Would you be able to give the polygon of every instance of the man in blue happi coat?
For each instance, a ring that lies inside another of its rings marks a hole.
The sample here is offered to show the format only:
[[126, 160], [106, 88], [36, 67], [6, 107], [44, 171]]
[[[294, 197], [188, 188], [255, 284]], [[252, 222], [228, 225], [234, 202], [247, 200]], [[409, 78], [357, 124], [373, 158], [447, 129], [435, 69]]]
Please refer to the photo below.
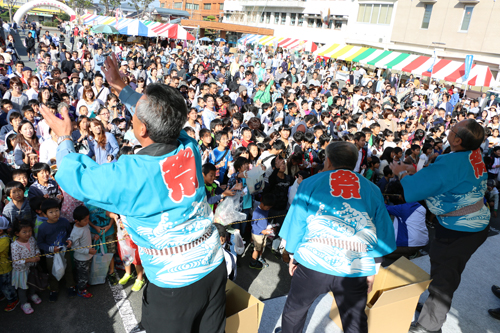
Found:
[[320, 173], [301, 182], [279, 235], [286, 240], [286, 250], [291, 256], [289, 272], [292, 277], [291, 286], [282, 317], [282, 333], [302, 333], [309, 307], [319, 295], [332, 291], [338, 306], [343, 328], [345, 333], [368, 333], [366, 310], [367, 296], [377, 270], [375, 259], [393, 252], [396, 248], [393, 224], [385, 206], [383, 197], [378, 187], [354, 171], [358, 157], [358, 150], [353, 144], [346, 142], [333, 142], [326, 147], [325, 169]]
[[451, 306], [453, 294], [460, 284], [461, 275], [468, 261], [472, 255], [486, 239], [489, 229], [490, 211], [484, 204], [484, 197], [487, 186], [487, 172], [480, 149], [485, 133], [481, 125], [472, 119], [466, 119], [455, 125], [449, 132], [448, 137], [451, 153], [438, 156], [434, 163], [416, 173], [413, 166], [392, 163], [391, 168], [399, 177], [404, 190], [404, 197], [409, 202], [425, 200], [430, 211], [435, 214], [439, 223], [435, 227], [435, 238], [432, 242], [429, 254], [431, 265], [431, 283], [429, 287], [429, 296], [424, 304], [417, 322], [410, 329], [410, 333], [425, 333], [440, 332]]
[[71, 136], [72, 127], [67, 108], [62, 111], [63, 119], [58, 119], [45, 108], [42, 113], [48, 124], [59, 137], [57, 152], [58, 172], [56, 178], [60, 186], [73, 197], [86, 203], [121, 215], [124, 226], [138, 248], [149, 283], [145, 287], [143, 297], [142, 324], [147, 332], [225, 332], [225, 288], [227, 275], [218, 233], [212, 222], [211, 210], [206, 199], [203, 176], [201, 170], [201, 158], [196, 142], [182, 130], [187, 118], [187, 109], [184, 99], [176, 89], [162, 84], [148, 85], [144, 95], [138, 94], [121, 80], [115, 56], [111, 54], [102, 69], [109, 83], [119, 94], [120, 101], [131, 111], [134, 135], [144, 148], [136, 155], [124, 155], [117, 162], [100, 165], [85, 155], [76, 154]]

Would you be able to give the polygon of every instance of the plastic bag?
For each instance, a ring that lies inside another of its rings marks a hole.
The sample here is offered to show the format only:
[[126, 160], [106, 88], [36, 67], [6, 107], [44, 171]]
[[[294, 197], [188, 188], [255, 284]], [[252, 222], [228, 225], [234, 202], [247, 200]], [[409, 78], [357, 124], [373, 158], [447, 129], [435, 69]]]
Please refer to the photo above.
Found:
[[245, 249], [244, 244], [244, 242], [240, 233], [240, 230], [236, 229], [234, 232], [232, 241], [234, 245], [234, 250], [237, 255], [241, 255], [243, 254]]
[[262, 191], [264, 187], [264, 176], [265, 172], [260, 166], [256, 166], [247, 172], [246, 183], [250, 194], [253, 194]]
[[89, 284], [92, 285], [101, 284], [105, 283], [110, 264], [113, 257], [113, 253], [106, 253], [106, 249], [104, 244], [105, 240], [104, 233], [103, 233], [100, 245], [100, 252], [94, 255], [91, 266]]
[[128, 266], [132, 264], [135, 258], [135, 250], [129, 246], [126, 239], [125, 238], [130, 236], [126, 236], [124, 231], [118, 226], [117, 227], [117, 237], [119, 241], [120, 256], [125, 266]]
[[237, 193], [233, 196], [224, 198], [223, 202], [217, 206], [214, 217], [214, 222], [219, 223], [223, 225], [227, 225], [234, 222], [246, 220], [246, 214], [241, 212], [241, 203], [240, 205], [241, 192], [237, 190]]
[[54, 254], [52, 270], [52, 275], [59, 281], [64, 276], [67, 263], [63, 255], [65, 255], [62, 253], [58, 253]]

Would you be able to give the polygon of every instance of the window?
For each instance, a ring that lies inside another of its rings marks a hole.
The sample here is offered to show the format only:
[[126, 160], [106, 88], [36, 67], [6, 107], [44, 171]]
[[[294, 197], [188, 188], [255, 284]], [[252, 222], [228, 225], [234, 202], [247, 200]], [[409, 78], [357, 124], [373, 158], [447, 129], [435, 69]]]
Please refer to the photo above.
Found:
[[312, 18], [308, 18], [307, 23], [308, 21], [307, 26], [309, 27], [313, 27], [314, 23], [314, 19]]
[[430, 21], [432, 11], [433, 7], [433, 4], [425, 4], [425, 10], [422, 22], [421, 28], [424, 29], [428, 29]]
[[278, 13], [274, 13], [274, 15], [275, 21], [274, 19], [274, 24], [278, 24], [279, 22], [280, 14]]
[[270, 22], [271, 13], [270, 12], [266, 12], [266, 24], [269, 24]]
[[357, 22], [361, 23], [378, 24], [390, 24], [392, 16], [393, 9], [393, 5], [379, 4], [360, 4], [358, 12]]
[[211, 4], [204, 4], [204, 10], [210, 10], [211, 8]]
[[322, 28], [323, 25], [322, 20], [323, 19], [316, 19], [316, 27], [318, 28]]
[[161, 8], [164, 8], [165, 6], [164, 2], [163, 4], [162, 2], [160, 5]]
[[265, 19], [265, 13], [261, 13], [260, 19], [260, 23], [264, 23]]
[[281, 25], [285, 25], [286, 21], [286, 18], [287, 14], [285, 13], [281, 13]]
[[174, 2], [173, 8], [177, 9], [181, 9], [182, 7], [182, 2]]
[[225, 9], [224, 8], [224, 4], [222, 3], [220, 3], [219, 8], [221, 10]]
[[468, 31], [472, 15], [473, 9], [475, 7], [471, 6], [465, 6], [464, 10], [464, 14], [460, 30], [462, 32], [466, 32]]
[[328, 28], [336, 30], [341, 30], [343, 24], [341, 20], [330, 20], [328, 26]]
[[199, 5], [198, 4], [186, 3], [186, 7], [184, 8], [189, 9], [197, 10], [199, 9]]
[[295, 13], [291, 13], [290, 18], [290, 25], [295, 26], [296, 20], [296, 15]]
[[226, 20], [229, 20], [227, 21], [231, 20], [231, 18], [232, 14], [230, 13], [225, 13]]
[[298, 14], [298, 24], [296, 25], [300, 26], [303, 26], [304, 16], [304, 14]]

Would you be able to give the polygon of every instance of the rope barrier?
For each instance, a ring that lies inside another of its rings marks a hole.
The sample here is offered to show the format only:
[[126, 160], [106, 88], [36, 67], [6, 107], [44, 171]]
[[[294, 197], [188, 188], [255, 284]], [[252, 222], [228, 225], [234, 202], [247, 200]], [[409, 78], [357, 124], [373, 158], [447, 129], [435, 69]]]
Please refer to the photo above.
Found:
[[[19, 259], [0, 262], [0, 265], [3, 264], [16, 262], [39, 257], [51, 256], [58, 253], [65, 253], [87, 248], [96, 247], [103, 245], [119, 242], [127, 239], [129, 237], [127, 236], [123, 238], [122, 239], [110, 241], [102, 243], [92, 244], [88, 246], [81, 247], [68, 249], [63, 251], [42, 254], [30, 257]], [[271, 217], [255, 219], [240, 221], [234, 222], [223, 226], [229, 226], [231, 225], [244, 223], [248, 222], [261, 220], [268, 219], [272, 219], [286, 216], [286, 214], [284, 215], [280, 215]]]

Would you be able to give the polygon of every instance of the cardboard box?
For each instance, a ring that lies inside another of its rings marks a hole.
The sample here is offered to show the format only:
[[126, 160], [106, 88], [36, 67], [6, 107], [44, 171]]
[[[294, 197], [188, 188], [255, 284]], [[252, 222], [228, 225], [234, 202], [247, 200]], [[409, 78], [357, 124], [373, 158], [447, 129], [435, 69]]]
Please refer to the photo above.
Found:
[[[368, 296], [368, 303], [365, 310], [368, 317], [368, 333], [397, 333], [408, 332], [409, 328], [411, 324], [420, 295], [427, 289], [431, 281], [429, 274], [404, 257], [402, 257], [385, 269], [381, 268], [375, 278], [372, 291]], [[330, 313], [330, 317], [342, 330], [342, 325], [337, 305], [334, 299]]]
[[228, 279], [226, 286], [226, 324], [225, 333], [257, 333], [260, 323], [264, 307], [264, 303], [259, 300]]

